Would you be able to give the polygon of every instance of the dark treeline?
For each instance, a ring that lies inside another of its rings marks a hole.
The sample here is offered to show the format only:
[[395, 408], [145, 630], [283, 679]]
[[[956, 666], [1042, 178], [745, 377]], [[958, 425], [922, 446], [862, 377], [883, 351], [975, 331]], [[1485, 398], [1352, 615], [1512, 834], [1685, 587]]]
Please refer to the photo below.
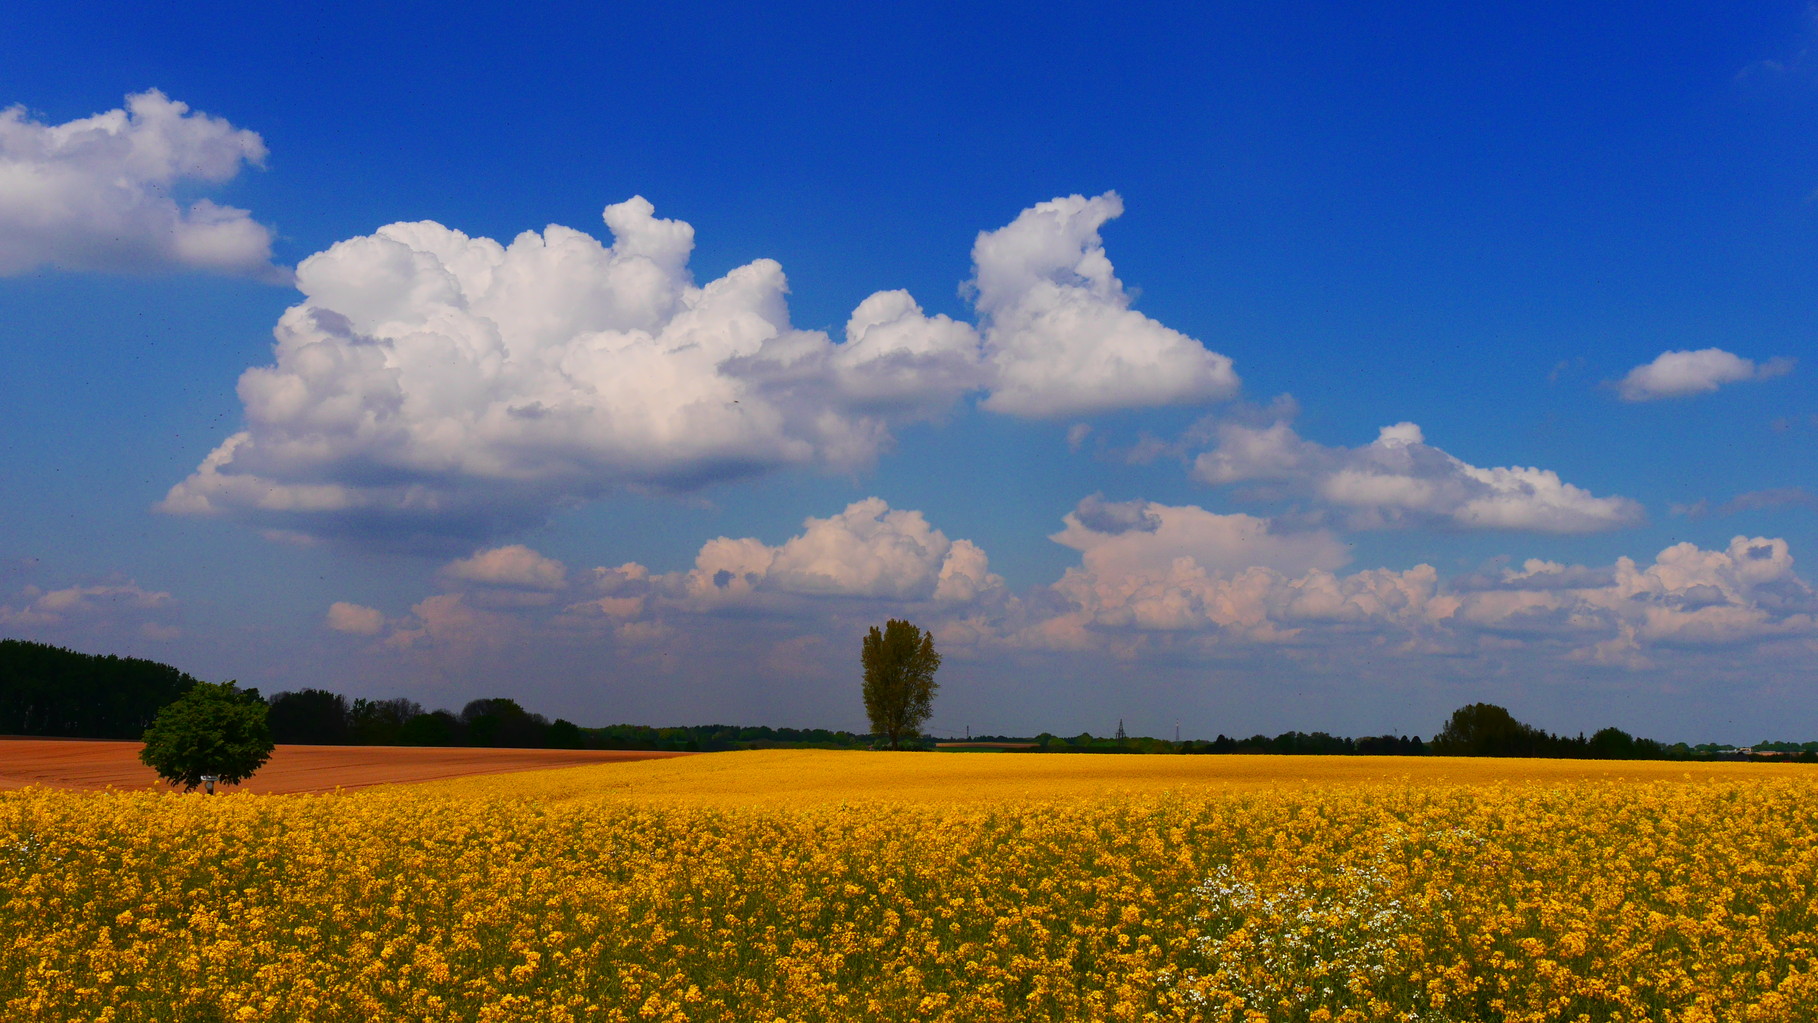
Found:
[[1217, 739], [1173, 741], [1146, 737], [1102, 738], [1086, 733], [1068, 738], [1045, 733], [1031, 738], [1016, 738], [1004, 736], [979, 736], [976, 741], [991, 742], [1028, 743], [1033, 747], [1025, 752], [1045, 753], [1162, 754], [1376, 755], [1427, 755], [1433, 751], [1419, 737], [1377, 736], [1357, 738], [1334, 736], [1324, 732], [1307, 733], [1290, 731], [1273, 737], [1259, 734], [1241, 740], [1218, 734]]
[[[275, 694], [268, 699], [268, 723], [276, 742], [291, 744], [456, 746], [715, 751], [772, 746], [867, 747], [871, 737], [842, 731], [721, 725], [663, 728], [628, 724], [589, 728], [526, 710], [511, 698], [471, 700], [458, 712], [428, 709], [410, 699], [351, 699], [330, 691], [314, 688]], [[41, 643], [4, 639], [0, 641], [0, 734], [72, 738], [139, 739], [158, 711], [188, 691], [198, 680], [174, 667], [149, 660], [85, 654]]]
[[148, 660], [84, 654], [45, 644], [7, 639], [0, 641], [0, 734], [115, 739], [138, 739], [159, 710], [193, 686], [197, 680], [171, 666]]
[[873, 743], [873, 736], [840, 730], [791, 728], [787, 727], [713, 725], [661, 728], [638, 725], [622, 724], [585, 730], [593, 738], [593, 748], [610, 749], [673, 749], [708, 752], [742, 749], [780, 748], [866, 749]]
[[1221, 735], [1209, 742], [1183, 743], [1182, 753], [1227, 754], [1411, 756], [1427, 755], [1432, 752], [1419, 736], [1412, 737], [1387, 735], [1356, 738], [1334, 736], [1324, 732], [1305, 733], [1290, 731], [1273, 737], [1258, 734], [1245, 739], [1236, 739]]
[[[520, 747], [695, 751], [705, 752], [772, 747], [868, 748], [875, 737], [843, 731], [720, 725], [660, 728], [627, 724], [591, 728], [529, 711], [510, 698], [472, 700], [458, 711], [427, 709], [412, 699], [351, 699], [323, 688], [277, 693], [268, 700], [268, 721], [275, 741], [290, 744]], [[1541, 757], [1592, 759], [1704, 759], [1754, 757], [1818, 761], [1818, 743], [1763, 742], [1748, 750], [1713, 744], [1664, 744], [1610, 727], [1588, 736], [1559, 736], [1519, 721], [1503, 707], [1479, 702], [1459, 709], [1430, 740], [1406, 736], [1340, 737], [1321, 732], [1179, 741], [1121, 735], [1061, 737], [1046, 733], [1030, 738], [980, 735], [976, 740], [1030, 744], [1029, 753], [1226, 754]], [[149, 660], [84, 654], [40, 643], [0, 638], [0, 734], [138, 740], [159, 709], [187, 691], [197, 680], [173, 667]]]
[[1100, 738], [1087, 733], [1067, 739], [1046, 733], [1033, 737], [979, 736], [977, 742], [1029, 743], [1031, 753], [1132, 753], [1507, 757], [1590, 759], [1652, 759], [1675, 760], [1773, 758], [1818, 762], [1818, 743], [1765, 742], [1747, 749], [1711, 744], [1665, 744], [1649, 738], [1638, 738], [1612, 726], [1588, 736], [1560, 736], [1518, 721], [1506, 708], [1480, 702], [1456, 710], [1441, 731], [1431, 739], [1391, 735], [1351, 738], [1316, 732], [1289, 731], [1272, 737], [1260, 734], [1242, 739], [1219, 735], [1215, 740], [1170, 741], [1145, 737]]
[[705, 752], [773, 746], [820, 746], [828, 748], [864, 748], [870, 737], [826, 730], [716, 725], [668, 728], [623, 724], [604, 727], [582, 727], [561, 718], [553, 721], [506, 698], [472, 700], [457, 713], [446, 710], [429, 710], [409, 699], [375, 700], [353, 699], [317, 688], [273, 695], [267, 720], [278, 743], [351, 745], [470, 746], [544, 748], [698, 751]]
[[1246, 739], [1235, 739], [1221, 734], [1216, 739], [1175, 741], [1139, 736], [1104, 738], [1085, 733], [1070, 738], [1044, 733], [1033, 737], [977, 736], [972, 741], [988, 743], [1029, 744], [1031, 748], [1022, 752], [1045, 753], [1146, 754], [1266, 754], [1289, 755], [1428, 755], [1431, 751], [1419, 737], [1376, 736], [1352, 739], [1319, 732], [1308, 733], [1290, 731], [1274, 737], [1258, 734]]
[[1655, 740], [1635, 737], [1617, 728], [1605, 728], [1586, 738], [1582, 733], [1575, 738], [1553, 734], [1516, 720], [1505, 708], [1478, 702], [1455, 711], [1445, 728], [1433, 739], [1434, 751], [1441, 755], [1460, 756], [1598, 759], [1666, 759], [1671, 748]]

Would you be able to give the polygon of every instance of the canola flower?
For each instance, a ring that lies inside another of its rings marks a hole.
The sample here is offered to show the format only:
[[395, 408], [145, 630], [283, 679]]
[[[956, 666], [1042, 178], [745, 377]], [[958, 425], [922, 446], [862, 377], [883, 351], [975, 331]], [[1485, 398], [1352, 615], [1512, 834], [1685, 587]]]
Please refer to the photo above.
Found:
[[1815, 773], [1795, 765], [1702, 766], [1283, 758], [957, 756], [779, 751], [571, 769], [312, 796], [185, 796], [156, 792], [65, 793], [36, 789], [0, 793], [0, 1019], [11, 1021], [819, 1020], [1616, 1021], [1794, 1021], [1818, 1019]]

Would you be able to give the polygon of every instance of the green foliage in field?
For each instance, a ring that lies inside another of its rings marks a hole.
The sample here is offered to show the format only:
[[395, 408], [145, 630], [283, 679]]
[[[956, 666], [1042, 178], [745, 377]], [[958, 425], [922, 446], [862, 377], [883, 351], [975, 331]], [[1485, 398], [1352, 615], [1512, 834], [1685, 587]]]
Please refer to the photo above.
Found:
[[212, 778], [226, 784], [236, 784], [252, 776], [270, 758], [274, 745], [266, 720], [268, 708], [255, 692], [241, 691], [232, 681], [218, 684], [198, 682], [175, 701], [161, 709], [145, 732], [140, 759], [168, 782], [192, 791]]

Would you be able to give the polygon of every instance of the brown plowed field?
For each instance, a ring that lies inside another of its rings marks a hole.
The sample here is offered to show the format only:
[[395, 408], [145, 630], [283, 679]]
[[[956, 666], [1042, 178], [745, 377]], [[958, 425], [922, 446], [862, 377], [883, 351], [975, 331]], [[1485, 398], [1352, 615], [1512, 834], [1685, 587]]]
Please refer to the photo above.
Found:
[[[461, 776], [685, 756], [690, 754], [671, 752], [359, 746], [278, 745], [269, 762], [246, 783], [225, 790], [264, 793], [322, 792], [390, 783], [427, 781]], [[79, 789], [163, 787], [153, 771], [137, 760], [143, 744], [133, 741], [0, 738], [0, 790], [34, 785]]]

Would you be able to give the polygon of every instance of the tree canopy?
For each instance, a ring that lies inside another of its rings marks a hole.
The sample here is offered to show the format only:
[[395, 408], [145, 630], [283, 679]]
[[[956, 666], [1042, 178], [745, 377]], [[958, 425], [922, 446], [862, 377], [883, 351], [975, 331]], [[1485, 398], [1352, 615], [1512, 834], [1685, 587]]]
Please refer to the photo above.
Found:
[[120, 739], [138, 738], [158, 711], [196, 683], [194, 678], [174, 667], [149, 660], [85, 654], [42, 643], [7, 639], [0, 641], [0, 734]]
[[1530, 757], [1547, 755], [1553, 737], [1539, 729], [1516, 720], [1506, 708], [1486, 703], [1474, 703], [1454, 711], [1444, 728], [1433, 740], [1434, 750], [1443, 755], [1466, 756]]
[[942, 660], [933, 645], [932, 635], [906, 621], [890, 619], [881, 630], [874, 625], [862, 642], [863, 698], [873, 733], [883, 739], [892, 750], [899, 750], [920, 736], [920, 725], [931, 715], [933, 698], [938, 686], [933, 677]]
[[543, 715], [528, 712], [514, 700], [506, 698], [488, 698], [470, 701], [462, 710], [460, 720], [466, 726], [470, 745], [505, 747], [536, 747], [545, 745], [550, 722]]
[[307, 688], [299, 691], [277, 693], [270, 699], [268, 721], [275, 741], [282, 743], [296, 743], [334, 745], [346, 744], [349, 739], [350, 706], [346, 696], [318, 688]]
[[267, 706], [255, 690], [241, 690], [231, 681], [221, 684], [198, 682], [179, 698], [160, 710], [144, 733], [140, 759], [166, 781], [190, 791], [203, 784], [204, 776], [213, 775], [225, 784], [236, 784], [252, 776], [269, 758], [274, 745], [267, 721]]

